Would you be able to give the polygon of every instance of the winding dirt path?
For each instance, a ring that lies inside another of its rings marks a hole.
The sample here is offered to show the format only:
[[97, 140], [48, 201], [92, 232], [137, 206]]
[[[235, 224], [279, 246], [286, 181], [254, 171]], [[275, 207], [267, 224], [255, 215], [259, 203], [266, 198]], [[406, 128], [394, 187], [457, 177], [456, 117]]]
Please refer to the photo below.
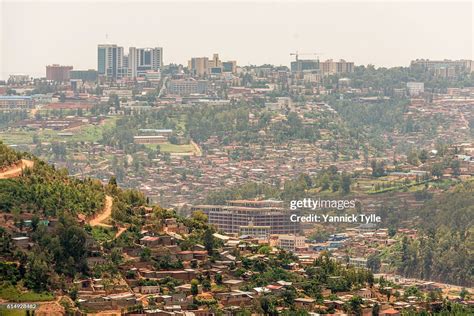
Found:
[[117, 238], [124, 232], [128, 229], [125, 227], [120, 227], [116, 234], [114, 238], [116, 239]]
[[20, 176], [24, 168], [32, 168], [34, 164], [34, 161], [30, 160], [22, 159], [20, 162], [7, 168], [7, 169], [1, 172], [0, 173], [0, 179], [5, 179], [12, 178]]
[[94, 226], [112, 227], [111, 225], [102, 223], [104, 221], [108, 219], [111, 215], [113, 202], [113, 198], [111, 196], [107, 195], [106, 195], [104, 208], [102, 213], [99, 214], [93, 218], [89, 221], [89, 225], [93, 227]]

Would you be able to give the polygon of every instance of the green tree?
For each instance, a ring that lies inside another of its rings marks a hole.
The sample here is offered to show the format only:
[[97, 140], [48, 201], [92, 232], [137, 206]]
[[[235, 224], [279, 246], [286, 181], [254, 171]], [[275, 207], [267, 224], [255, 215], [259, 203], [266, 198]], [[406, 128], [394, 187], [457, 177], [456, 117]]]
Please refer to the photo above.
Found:
[[436, 178], [439, 179], [443, 175], [443, 171], [444, 169], [442, 164], [440, 163], [434, 163], [431, 169], [431, 175]]
[[191, 282], [191, 293], [194, 297], [195, 296], [197, 295], [199, 291], [198, 290], [199, 281], [195, 279], [194, 278]]
[[375, 273], [378, 273], [381, 266], [381, 261], [380, 257], [376, 254], [371, 254], [367, 259], [367, 265], [370, 270]]
[[204, 233], [203, 241], [205, 248], [207, 251], [209, 255], [212, 255], [214, 251], [215, 243], [213, 233], [213, 231], [209, 228], [208, 227]]
[[25, 278], [25, 283], [27, 287], [36, 291], [41, 292], [47, 290], [49, 286], [50, 275], [51, 271], [49, 270], [47, 262], [40, 256], [34, 253], [31, 253], [27, 264]]
[[347, 194], [350, 192], [351, 182], [351, 178], [349, 174], [343, 173], [341, 176], [340, 183], [341, 181], [341, 189], [343, 193], [343, 194]]

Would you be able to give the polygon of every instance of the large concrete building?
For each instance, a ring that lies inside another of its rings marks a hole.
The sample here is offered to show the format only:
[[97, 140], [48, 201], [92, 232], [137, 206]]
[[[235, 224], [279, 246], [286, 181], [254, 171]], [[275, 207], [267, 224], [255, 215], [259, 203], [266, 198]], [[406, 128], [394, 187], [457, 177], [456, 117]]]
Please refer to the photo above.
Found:
[[291, 62], [291, 71], [294, 72], [314, 71], [320, 69], [319, 60], [316, 59], [312, 60], [306, 60], [298, 59], [298, 60]]
[[431, 72], [434, 75], [438, 77], [442, 77], [446, 78], [450, 77], [454, 77], [462, 73], [469, 73], [474, 72], [474, 60], [436, 60], [422, 59], [412, 60], [410, 66], [413, 69], [419, 68], [423, 70]]
[[301, 250], [306, 248], [305, 243], [305, 237], [291, 234], [283, 234], [281, 235], [275, 235], [276, 242], [274, 243], [270, 243], [278, 247], [287, 251], [294, 252], [298, 251], [296, 250]]
[[103, 76], [110, 80], [117, 80], [125, 77], [128, 72], [128, 68], [126, 66], [126, 61], [124, 64], [124, 58], [123, 47], [118, 46], [115, 44], [99, 44], [98, 47], [98, 74]]
[[98, 73], [97, 71], [93, 69], [88, 69], [90, 70], [71, 70], [70, 73], [70, 79], [81, 80], [85, 82], [87, 81], [89, 82], [93, 82], [97, 81], [98, 77]]
[[208, 87], [208, 80], [197, 80], [193, 78], [185, 78], [183, 79], [174, 79], [169, 81], [168, 85], [168, 89], [169, 93], [182, 96], [185, 96], [193, 94], [203, 94], [207, 93]]
[[299, 227], [298, 223], [290, 221], [290, 212], [284, 208], [283, 201], [269, 200], [235, 200], [227, 202], [227, 205], [197, 205], [192, 207], [192, 211], [201, 210], [208, 216], [209, 223], [216, 226], [220, 230], [226, 233], [235, 234], [247, 233], [252, 232], [247, 228], [252, 227], [252, 231], [259, 227], [265, 230], [269, 229], [269, 234], [295, 234], [299, 231]]
[[191, 74], [196, 77], [201, 77], [201, 78], [213, 75], [219, 75], [223, 73], [235, 73], [237, 70], [237, 65], [236, 61], [230, 61], [222, 62], [219, 57], [218, 53], [214, 53], [212, 58], [204, 57], [195, 57], [191, 58], [188, 62], [188, 68]]
[[145, 77], [147, 72], [157, 72], [162, 68], [163, 64], [163, 48], [159, 47], [151, 48], [140, 48], [130, 47], [128, 57], [128, 76], [132, 78]]
[[49, 80], [59, 82], [65, 82], [69, 80], [70, 78], [70, 71], [74, 68], [71, 66], [65, 66], [57, 64], [52, 64], [54, 65], [50, 65], [46, 66], [46, 79]]
[[354, 63], [352, 62], [348, 62], [344, 60], [334, 61], [331, 59], [319, 63], [321, 64], [320, 65], [320, 70], [323, 75], [330, 75], [339, 74], [350, 73], [354, 71]]
[[0, 110], [4, 111], [6, 110], [10, 111], [11, 110], [23, 110], [32, 108], [35, 105], [31, 96], [0, 96]]
[[125, 78], [129, 78], [133, 79], [139, 77], [145, 77], [148, 72], [156, 73], [163, 67], [163, 47], [144, 48], [129, 47], [129, 55], [124, 55], [124, 48], [116, 45], [117, 44], [102, 44], [98, 46], [98, 74], [103, 76], [109, 80], [117, 80]]

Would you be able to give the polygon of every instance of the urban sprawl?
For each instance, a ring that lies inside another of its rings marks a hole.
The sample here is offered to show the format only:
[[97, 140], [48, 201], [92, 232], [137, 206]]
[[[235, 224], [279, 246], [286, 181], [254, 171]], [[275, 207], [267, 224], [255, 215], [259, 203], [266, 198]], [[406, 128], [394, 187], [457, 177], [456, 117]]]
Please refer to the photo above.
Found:
[[234, 58], [222, 60], [216, 52], [210, 57], [191, 57], [186, 65], [165, 64], [163, 47], [127, 49], [114, 43], [97, 46], [97, 69], [81, 69], [68, 65], [46, 65], [45, 77], [34, 78], [26, 74], [13, 74], [0, 83], [0, 268], [0, 314], [24, 308], [35, 315], [314, 315], [417, 315], [422, 313], [468, 315], [473, 313], [472, 241], [474, 153], [474, 61], [413, 59], [410, 64], [391, 68], [358, 65], [346, 60], [320, 59], [317, 54], [288, 53], [289, 66], [241, 65]]

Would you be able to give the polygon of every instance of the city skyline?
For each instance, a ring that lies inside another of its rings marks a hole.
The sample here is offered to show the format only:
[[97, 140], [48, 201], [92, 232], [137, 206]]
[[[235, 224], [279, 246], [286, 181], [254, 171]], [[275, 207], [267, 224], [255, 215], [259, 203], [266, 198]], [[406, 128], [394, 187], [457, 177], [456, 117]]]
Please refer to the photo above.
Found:
[[[46, 65], [53, 64], [73, 65], [74, 69], [95, 69], [97, 65], [97, 45], [109, 42], [126, 47], [163, 47], [165, 53], [164, 64], [175, 63], [186, 65], [190, 58], [196, 56], [209, 56], [217, 52], [225, 59], [236, 60], [239, 65], [257, 65], [266, 63], [289, 66], [295, 58], [289, 54], [296, 51], [320, 54], [320, 59], [342, 59], [354, 61], [356, 65], [373, 64], [378, 67], [408, 66], [410, 61], [418, 58], [441, 59], [472, 59], [472, 6], [471, 2], [442, 3], [438, 2], [394, 3], [347, 3], [307, 2], [243, 3], [228, 2], [224, 4], [199, 2], [159, 3], [116, 3], [110, 8], [110, 2], [86, 3], [70, 2], [66, 3], [52, 2], [31, 3], [6, 1], [0, 7], [2, 19], [2, 46], [0, 50], [0, 78], [5, 79], [12, 73], [25, 73], [35, 77], [44, 75]], [[348, 13], [347, 6], [359, 9], [357, 15]], [[127, 16], [131, 23], [123, 23], [119, 16]], [[30, 46], [34, 48], [34, 58], [31, 58]], [[338, 10], [343, 6], [347, 9], [342, 12]], [[448, 19], [450, 23], [438, 23]], [[249, 23], [242, 24], [243, 19]]]

